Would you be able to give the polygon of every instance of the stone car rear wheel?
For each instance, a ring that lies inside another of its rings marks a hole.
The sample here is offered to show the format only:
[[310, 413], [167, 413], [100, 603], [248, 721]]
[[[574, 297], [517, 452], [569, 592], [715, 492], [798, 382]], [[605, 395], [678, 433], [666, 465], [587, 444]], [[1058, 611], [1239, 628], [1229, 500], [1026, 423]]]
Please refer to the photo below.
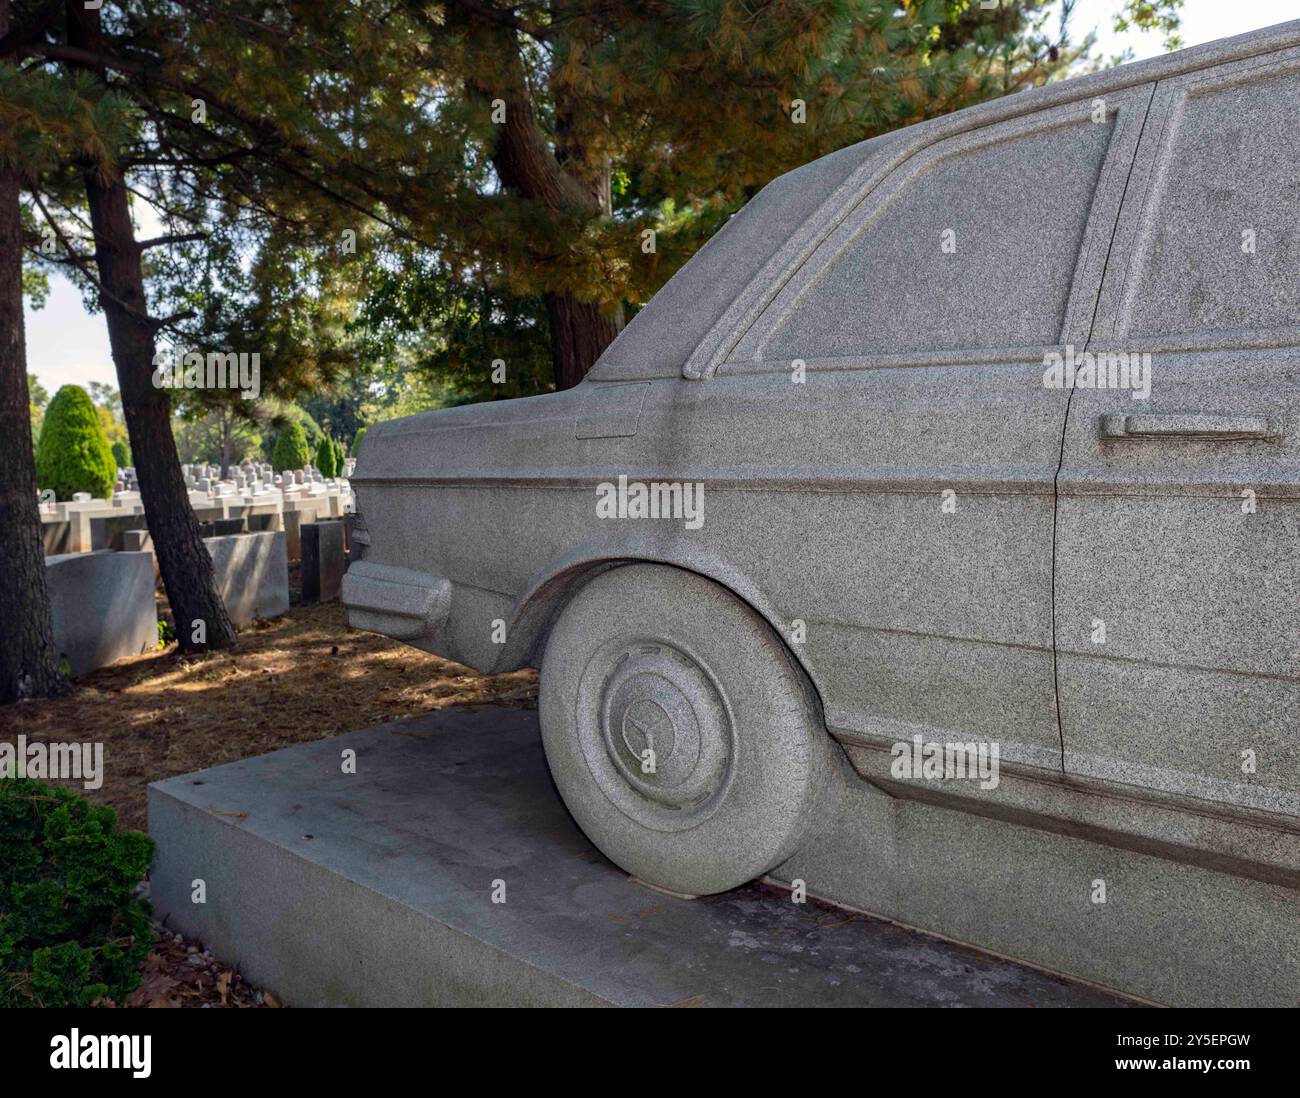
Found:
[[820, 798], [831, 782], [834, 750], [804, 678], [766, 622], [730, 592], [696, 574], [664, 565], [626, 565], [601, 574], [584, 586], [565, 609], [548, 640], [542, 664], [539, 704], [543, 742], [553, 777], [568, 808], [589, 838], [614, 862], [646, 883], [696, 896], [726, 890], [766, 873], [795, 853], [814, 823]]

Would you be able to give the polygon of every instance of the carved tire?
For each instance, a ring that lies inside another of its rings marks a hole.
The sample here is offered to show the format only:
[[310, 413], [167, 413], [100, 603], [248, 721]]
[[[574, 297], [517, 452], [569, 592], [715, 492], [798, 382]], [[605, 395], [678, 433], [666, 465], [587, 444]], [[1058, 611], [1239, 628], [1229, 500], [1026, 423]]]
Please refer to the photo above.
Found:
[[549, 637], [542, 664], [539, 706], [545, 753], [564, 802], [584, 832], [606, 856], [638, 879], [674, 892], [696, 895], [725, 891], [764, 874], [790, 857], [807, 837], [833, 775], [834, 749], [804, 677], [767, 623], [727, 590], [695, 573], [660, 565], [639, 564], [614, 568], [589, 581], [568, 604]]

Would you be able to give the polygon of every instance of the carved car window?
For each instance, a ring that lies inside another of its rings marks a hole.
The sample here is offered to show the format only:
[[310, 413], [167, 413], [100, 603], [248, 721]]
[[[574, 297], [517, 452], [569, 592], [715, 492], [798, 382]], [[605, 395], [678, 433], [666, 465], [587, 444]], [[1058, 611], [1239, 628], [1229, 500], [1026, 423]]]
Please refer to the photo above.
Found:
[[804, 277], [774, 301], [757, 327], [763, 329], [757, 359], [825, 358], [1053, 345], [1060, 337], [1093, 199], [1114, 130], [1113, 113], [1097, 123], [1082, 106], [1046, 125], [1041, 121], [995, 127], [973, 138], [950, 139], [929, 153], [922, 168], [900, 169], [906, 180], [844, 239], [830, 239], [808, 263]]
[[1121, 333], [1136, 337], [1257, 331], [1300, 326], [1300, 132], [1293, 122], [1300, 113], [1300, 64], [1293, 59], [1284, 65], [1256, 63], [1188, 82], [1171, 102], [1125, 285]]

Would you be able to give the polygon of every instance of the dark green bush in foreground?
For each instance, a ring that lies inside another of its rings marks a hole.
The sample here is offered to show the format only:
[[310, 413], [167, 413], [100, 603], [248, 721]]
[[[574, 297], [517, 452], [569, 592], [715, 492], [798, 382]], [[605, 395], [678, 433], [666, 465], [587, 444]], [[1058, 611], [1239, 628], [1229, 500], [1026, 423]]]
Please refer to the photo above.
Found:
[[0, 778], [0, 1006], [87, 1006], [106, 996], [121, 1005], [140, 981], [139, 970], [153, 943], [152, 925], [146, 906], [132, 895], [152, 860], [154, 842], [142, 832], [117, 830], [115, 810], [93, 804], [71, 791], [32, 780]]

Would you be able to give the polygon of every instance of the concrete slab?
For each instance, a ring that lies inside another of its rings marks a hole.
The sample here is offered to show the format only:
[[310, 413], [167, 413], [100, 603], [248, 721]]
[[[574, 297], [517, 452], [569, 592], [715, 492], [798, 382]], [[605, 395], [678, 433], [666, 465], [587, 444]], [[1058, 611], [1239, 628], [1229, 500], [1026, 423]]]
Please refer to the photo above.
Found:
[[[533, 712], [486, 709], [445, 711], [299, 746], [150, 786], [149, 827], [159, 846], [151, 878], [151, 898], [167, 925], [198, 938], [218, 956], [293, 1005], [802, 1005], [1103, 1006], [1121, 1001], [1104, 993], [880, 921], [811, 902], [800, 906], [771, 886], [753, 885], [692, 902], [648, 890], [603, 858], [572, 823], [550, 781]], [[205, 903], [192, 902], [197, 880], [204, 881]], [[346, 773], [347, 752], [355, 752], [355, 773]]]

